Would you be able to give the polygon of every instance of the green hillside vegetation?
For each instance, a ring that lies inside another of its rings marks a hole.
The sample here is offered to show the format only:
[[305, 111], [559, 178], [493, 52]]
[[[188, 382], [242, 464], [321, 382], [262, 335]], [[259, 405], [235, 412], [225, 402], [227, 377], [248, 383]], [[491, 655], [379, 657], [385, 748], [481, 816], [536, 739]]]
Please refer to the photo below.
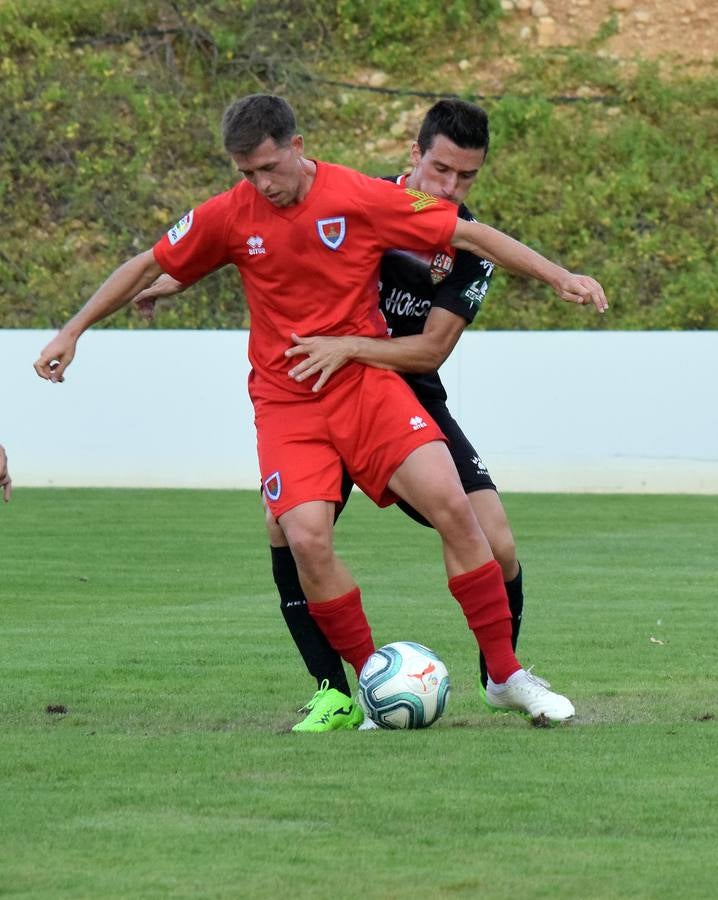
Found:
[[[479, 218], [505, 230], [572, 269], [592, 273], [603, 281], [612, 307], [607, 317], [582, 314], [555, 299], [549, 289], [500, 273], [477, 328], [709, 329], [718, 327], [715, 201], [718, 173], [718, 74], [696, 78], [649, 63], [625, 66], [600, 54], [601, 42], [611, 33], [611, 20], [581, 48], [533, 52], [499, 40], [500, 11], [496, 0], [375, 0], [370, 5], [359, 0], [214, 0], [208, 3], [98, 0], [0, 0], [0, 200], [4, 229], [0, 253], [0, 327], [55, 328], [65, 321], [119, 262], [150, 245], [190, 207], [230, 185], [236, 177], [222, 149], [218, 124], [223, 106], [234, 97], [252, 91], [275, 91], [288, 97], [297, 110], [309, 153], [380, 175], [403, 169], [420, 117], [436, 95], [456, 93], [482, 103], [491, 116], [492, 142], [489, 159], [468, 201]], [[235, 271], [226, 269], [167, 305], [152, 327], [235, 328], [249, 324]], [[513, 59], [500, 96], [479, 97], [458, 61], [468, 59], [484, 66], [508, 53]], [[105, 323], [114, 327], [148, 327], [127, 310]], [[382, 71], [381, 87], [369, 89], [367, 72]]]

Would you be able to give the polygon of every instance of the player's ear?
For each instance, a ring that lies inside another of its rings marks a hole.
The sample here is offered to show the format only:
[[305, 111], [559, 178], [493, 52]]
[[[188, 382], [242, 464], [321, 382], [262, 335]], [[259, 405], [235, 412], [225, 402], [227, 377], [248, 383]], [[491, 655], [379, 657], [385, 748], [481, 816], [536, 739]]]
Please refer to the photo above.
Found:
[[411, 165], [415, 167], [419, 164], [422, 155], [419, 147], [418, 142], [414, 141], [412, 145], [410, 155]]
[[302, 135], [297, 134], [292, 137], [290, 143], [291, 146], [297, 156], [303, 156], [304, 152], [304, 143]]

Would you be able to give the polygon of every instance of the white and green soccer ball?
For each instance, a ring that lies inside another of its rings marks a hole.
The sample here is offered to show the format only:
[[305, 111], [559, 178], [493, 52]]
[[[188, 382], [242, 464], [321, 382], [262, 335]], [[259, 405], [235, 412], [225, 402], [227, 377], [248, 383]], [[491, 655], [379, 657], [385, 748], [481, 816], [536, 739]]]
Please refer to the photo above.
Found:
[[441, 717], [446, 708], [450, 692], [450, 681], [447, 668], [437, 654], [425, 646], [415, 642], [404, 641], [388, 644], [375, 651], [366, 662], [359, 676], [359, 702], [365, 714], [381, 727], [389, 729], [414, 729], [428, 727]]

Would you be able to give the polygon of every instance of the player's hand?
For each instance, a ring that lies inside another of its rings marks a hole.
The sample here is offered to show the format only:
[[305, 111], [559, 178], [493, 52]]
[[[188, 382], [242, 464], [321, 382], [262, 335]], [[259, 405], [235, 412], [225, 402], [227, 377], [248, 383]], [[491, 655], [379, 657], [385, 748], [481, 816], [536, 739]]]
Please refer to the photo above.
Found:
[[149, 298], [140, 298], [139, 295], [131, 301], [136, 310], [142, 318], [148, 321], [154, 320], [156, 312], [156, 300]]
[[156, 312], [156, 303], [157, 299], [175, 294], [183, 291], [187, 286], [165, 273], [160, 276], [148, 287], [137, 294], [131, 301], [141, 317], [149, 321], [154, 319]]
[[292, 367], [287, 374], [299, 383], [319, 372], [319, 377], [312, 387], [312, 392], [318, 392], [327, 382], [331, 375], [352, 359], [351, 348], [352, 338], [323, 336], [313, 337], [301, 337], [293, 333], [292, 339], [295, 345], [285, 351], [285, 357], [306, 356], [306, 358]]
[[566, 272], [564, 276], [560, 278], [554, 289], [563, 300], [581, 305], [593, 304], [599, 313], [605, 312], [608, 308], [608, 303], [602, 287], [599, 282], [589, 276]]
[[64, 372], [73, 360], [76, 349], [76, 339], [66, 334], [61, 331], [43, 350], [34, 365], [36, 373], [42, 378], [55, 383], [64, 382]]
[[2, 488], [4, 502], [8, 502], [10, 500], [12, 492], [12, 481], [9, 474], [7, 466], [7, 456], [4, 447], [0, 444], [0, 488]]

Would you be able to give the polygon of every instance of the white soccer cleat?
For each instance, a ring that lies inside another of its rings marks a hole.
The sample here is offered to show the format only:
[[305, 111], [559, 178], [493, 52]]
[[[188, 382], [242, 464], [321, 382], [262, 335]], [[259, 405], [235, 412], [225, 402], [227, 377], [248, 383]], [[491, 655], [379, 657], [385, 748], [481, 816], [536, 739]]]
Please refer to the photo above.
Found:
[[528, 671], [521, 669], [511, 675], [505, 684], [497, 685], [489, 680], [486, 690], [486, 700], [488, 705], [496, 710], [516, 710], [536, 719], [543, 717], [553, 722], [563, 722], [575, 716], [575, 708], [568, 698], [551, 691], [547, 682]]

